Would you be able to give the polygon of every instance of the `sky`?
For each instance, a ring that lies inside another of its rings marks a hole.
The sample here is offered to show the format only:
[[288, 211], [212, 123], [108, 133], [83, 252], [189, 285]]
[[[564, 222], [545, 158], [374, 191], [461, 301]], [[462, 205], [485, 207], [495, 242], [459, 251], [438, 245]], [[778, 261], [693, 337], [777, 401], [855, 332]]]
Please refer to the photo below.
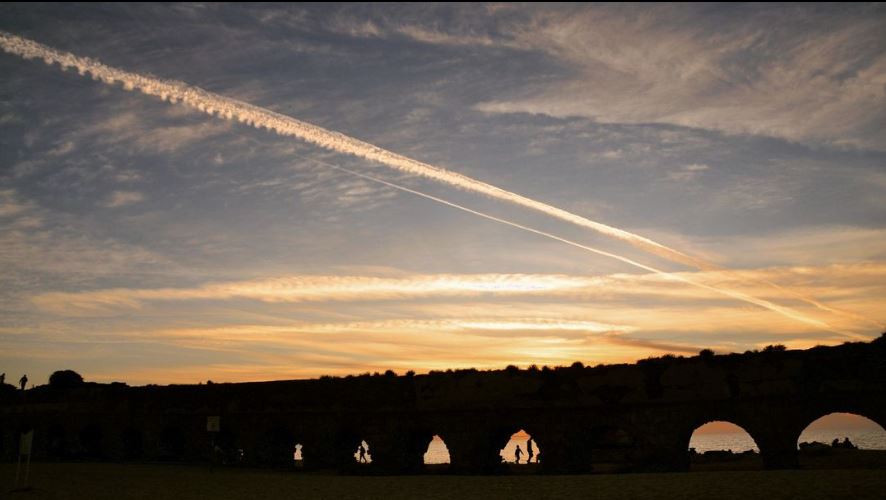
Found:
[[[287, 379], [392, 370], [424, 372], [450, 368], [617, 363], [670, 353], [741, 352], [777, 343], [795, 349], [873, 339], [886, 327], [886, 6], [861, 4], [817, 5], [418, 5], [4, 4], [0, 10], [0, 261], [0, 370], [13, 382], [24, 372], [38, 385], [57, 369], [74, 369], [88, 380], [136, 384]], [[9, 40], [25, 40], [125, 71], [132, 78], [207, 91], [211, 105], [160, 97], [141, 87], [20, 55]], [[260, 125], [285, 114], [286, 130]]]

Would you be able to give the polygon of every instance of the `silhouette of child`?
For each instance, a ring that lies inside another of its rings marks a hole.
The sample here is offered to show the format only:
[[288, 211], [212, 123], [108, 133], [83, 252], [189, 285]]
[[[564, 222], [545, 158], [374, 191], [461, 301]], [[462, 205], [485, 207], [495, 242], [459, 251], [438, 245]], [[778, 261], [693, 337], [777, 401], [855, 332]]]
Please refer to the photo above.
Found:
[[519, 464], [520, 458], [522, 456], [523, 452], [518, 444], [515, 451], [515, 463]]

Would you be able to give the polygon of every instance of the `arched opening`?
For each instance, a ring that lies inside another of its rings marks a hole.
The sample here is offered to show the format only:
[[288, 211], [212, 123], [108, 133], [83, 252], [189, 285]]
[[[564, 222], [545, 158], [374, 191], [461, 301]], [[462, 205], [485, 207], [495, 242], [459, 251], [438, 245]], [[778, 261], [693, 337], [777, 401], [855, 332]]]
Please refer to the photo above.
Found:
[[809, 424], [803, 431], [798, 440], [800, 467], [811, 468], [862, 468], [882, 463], [882, 458], [886, 453], [886, 430], [876, 422], [860, 415], [849, 413], [830, 413], [819, 418]]
[[506, 445], [501, 450], [499, 454], [502, 462], [517, 465], [533, 465], [541, 462], [541, 450], [537, 443], [529, 433], [522, 429], [511, 435]]
[[58, 459], [65, 459], [69, 457], [66, 431], [62, 425], [58, 424], [54, 424], [49, 429], [47, 435], [48, 453], [50, 457]]
[[128, 428], [121, 435], [123, 458], [127, 460], [133, 460], [141, 458], [143, 456], [144, 448], [144, 441], [143, 434], [139, 429]]
[[256, 459], [261, 464], [274, 467], [290, 467], [294, 465], [295, 448], [297, 444], [297, 440], [291, 431], [287, 428], [283, 426], [275, 426], [265, 432], [256, 451]]
[[185, 436], [182, 430], [176, 426], [168, 426], [162, 429], [159, 439], [159, 458], [162, 460], [180, 460], [184, 457], [185, 443]]
[[80, 430], [79, 436], [80, 450], [82, 456], [93, 459], [101, 458], [103, 454], [102, 442], [103, 440], [103, 433], [101, 427], [95, 423], [90, 423]]
[[689, 442], [690, 464], [690, 470], [725, 470], [748, 469], [762, 469], [762, 461], [757, 444], [750, 434], [743, 428], [730, 422], [722, 421], [713, 421], [700, 426], [693, 431]]
[[[34, 426], [26, 424], [19, 424], [14, 432], [11, 444], [11, 452], [14, 453], [13, 457], [17, 457], [20, 449], [21, 443], [27, 433], [32, 432], [36, 433]], [[32, 446], [34, 446], [33, 451], [38, 451], [35, 449], [39, 442], [35, 442], [37, 439], [32, 437]]]
[[243, 456], [243, 450], [239, 449], [237, 437], [230, 429], [222, 428], [217, 432], [211, 433], [211, 448], [212, 446], [211, 460], [214, 464], [223, 465], [229, 465], [241, 463]]
[[632, 463], [636, 445], [633, 435], [621, 427], [610, 425], [603, 425], [591, 428], [588, 437], [588, 446], [590, 453], [590, 460], [593, 465], [593, 470], [597, 472], [618, 472], [630, 469]]
[[428, 469], [433, 470], [440, 470], [448, 468], [450, 461], [450, 454], [447, 446], [443, 439], [438, 435], [434, 435], [429, 443], [426, 451], [423, 456], [423, 462]]
[[361, 440], [354, 452], [354, 458], [357, 463], [361, 465], [365, 465], [370, 464], [372, 460], [369, 448], [369, 444], [364, 440]]
[[297, 442], [293, 447], [293, 463], [296, 468], [304, 468], [303, 444]]

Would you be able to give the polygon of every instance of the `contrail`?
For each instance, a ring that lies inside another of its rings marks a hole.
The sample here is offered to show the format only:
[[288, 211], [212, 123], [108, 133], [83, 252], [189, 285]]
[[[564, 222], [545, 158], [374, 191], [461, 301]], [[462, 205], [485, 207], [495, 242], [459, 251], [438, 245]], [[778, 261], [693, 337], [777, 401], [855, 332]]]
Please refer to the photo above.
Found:
[[[500, 188], [464, 175], [409, 158], [349, 136], [333, 131], [241, 101], [209, 92], [183, 82], [153, 78], [107, 66], [93, 59], [59, 51], [39, 43], [0, 30], [0, 46], [6, 52], [28, 59], [40, 58], [48, 65], [58, 63], [63, 69], [74, 68], [82, 75], [91, 74], [94, 79], [110, 84], [121, 83], [126, 90], [134, 90], [175, 103], [179, 102], [208, 114], [237, 120], [257, 128], [265, 128], [278, 134], [297, 138], [325, 149], [370, 160], [400, 171], [420, 176], [459, 188], [525, 207], [623, 241], [648, 252], [671, 261], [704, 270], [723, 270], [701, 259], [686, 254], [634, 233], [610, 226]], [[478, 215], [542, 235], [664, 275], [672, 275], [620, 256], [589, 247], [540, 231], [474, 211], [431, 196], [414, 192], [420, 195]], [[736, 292], [721, 290], [704, 284], [692, 283], [784, 314], [786, 308]], [[834, 312], [839, 312], [811, 299], [799, 296], [803, 300], [821, 308]], [[824, 323], [806, 318], [802, 321], [820, 326]], [[799, 313], [786, 314], [796, 320]]]
[[700, 268], [705, 262], [639, 235], [595, 221], [533, 199], [497, 187], [461, 174], [409, 158], [349, 136], [237, 100], [209, 92], [182, 82], [152, 78], [107, 66], [93, 59], [59, 51], [39, 43], [0, 30], [0, 44], [4, 51], [28, 59], [39, 58], [49, 65], [57, 63], [64, 69], [74, 68], [82, 75], [91, 74], [93, 78], [109, 84], [121, 83], [126, 90], [135, 90], [173, 102], [180, 102], [208, 114], [237, 120], [258, 128], [266, 128], [281, 135], [295, 137], [326, 149], [374, 161], [400, 171], [427, 178], [456, 187], [522, 206], [621, 240], [674, 262]]
[[792, 309], [736, 291], [712, 286], [696, 281], [684, 276], [668, 272], [613, 253], [570, 240], [551, 233], [495, 216], [410, 188], [363, 173], [358, 172], [320, 160], [310, 159], [310, 161], [398, 190], [440, 203], [453, 208], [499, 223], [567, 244], [571, 246], [604, 256], [659, 275], [671, 280], [702, 288], [709, 291], [735, 299], [756, 305], [797, 321], [849, 337], [861, 339], [866, 339], [866, 337], [833, 329], [827, 323], [807, 317]]

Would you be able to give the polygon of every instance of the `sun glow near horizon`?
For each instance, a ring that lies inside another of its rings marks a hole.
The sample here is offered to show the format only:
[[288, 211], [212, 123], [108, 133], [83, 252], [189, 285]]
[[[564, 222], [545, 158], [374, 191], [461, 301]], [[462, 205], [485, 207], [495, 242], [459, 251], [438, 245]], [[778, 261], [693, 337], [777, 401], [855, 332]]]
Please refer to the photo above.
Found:
[[[253, 369], [232, 369], [223, 364], [200, 368], [200, 380], [163, 369], [126, 376], [92, 373], [93, 378], [150, 383], [253, 380], [350, 374], [391, 369], [425, 371], [452, 368], [501, 368], [507, 365], [568, 365], [577, 360], [592, 364], [627, 362], [665, 353], [694, 354], [704, 347], [723, 352], [759, 347], [763, 344], [725, 343], [699, 338], [686, 342], [659, 339], [658, 331], [724, 330], [736, 324], [759, 324], [761, 329], [788, 337], [780, 343], [796, 349], [829, 342], [827, 337], [810, 340], [790, 338], [804, 331], [787, 318], [775, 322], [768, 311], [744, 308], [705, 295], [690, 287], [676, 287], [655, 275], [620, 274], [597, 276], [502, 274], [458, 275], [400, 275], [395, 277], [305, 275], [239, 282], [217, 282], [191, 288], [115, 289], [37, 294], [30, 301], [46, 314], [75, 321], [101, 321], [113, 325], [107, 333], [92, 331], [91, 338], [166, 345], [257, 359]], [[769, 270], [764, 273], [779, 275], [783, 281], [802, 280], [807, 291], [816, 289], [806, 268]], [[876, 302], [867, 305], [861, 296], [849, 303], [844, 286], [841, 304], [847, 304], [854, 310], [875, 312]], [[860, 266], [858, 278], [876, 282], [876, 273], [886, 274], [883, 267]], [[327, 304], [339, 312], [337, 318], [303, 316]], [[647, 303], [641, 308], [628, 307], [624, 302], [639, 298]], [[686, 314], [707, 312], [689, 323]], [[698, 279], [723, 279], [715, 273]], [[181, 310], [189, 312], [186, 318], [174, 317]], [[824, 314], [809, 307], [807, 314]], [[289, 359], [293, 368], [279, 365]], [[858, 293], [863, 296], [868, 287], [861, 286]], [[837, 335], [830, 342], [843, 341]]]
[[[143, 384], [286, 379], [371, 372], [631, 362], [668, 353], [739, 352], [774, 344], [797, 348], [876, 338], [886, 327], [886, 209], [882, 195], [886, 149], [882, 127], [885, 17], [850, 8], [838, 14], [803, 5], [805, 24], [785, 15], [778, 40], [753, 34], [762, 12], [753, 6], [686, 7], [679, 16], [665, 6], [524, 6], [489, 10], [470, 5], [444, 6], [447, 16], [407, 4], [408, 16], [387, 5], [372, 12], [341, 5], [334, 15], [316, 6], [109, 6], [102, 9], [3, 4], [0, 90], [11, 98], [0, 106], [0, 371], [26, 373], [38, 384], [56, 369], [73, 368], [90, 380]], [[192, 45], [181, 33], [193, 33], [205, 42]], [[600, 32], [575, 29], [592, 21]]]

